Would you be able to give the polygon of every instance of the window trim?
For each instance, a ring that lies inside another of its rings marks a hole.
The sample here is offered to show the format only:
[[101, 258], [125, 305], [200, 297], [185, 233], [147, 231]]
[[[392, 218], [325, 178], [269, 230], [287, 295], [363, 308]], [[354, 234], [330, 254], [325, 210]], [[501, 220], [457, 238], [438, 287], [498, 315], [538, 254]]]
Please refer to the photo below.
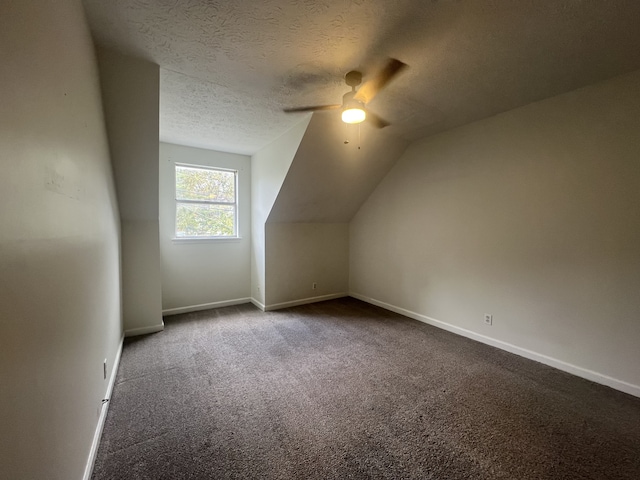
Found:
[[[172, 240], [176, 242], [183, 242], [187, 243], [194, 242], [204, 242], [213, 241], [217, 242], [232, 241], [236, 241], [242, 238], [239, 234], [239, 193], [238, 186], [239, 172], [237, 169], [185, 163], [179, 162], [174, 162], [173, 175], [174, 200], [173, 205], [173, 236]], [[182, 203], [213, 205], [232, 205], [234, 208], [234, 234], [222, 236], [177, 236], [177, 204]], [[230, 172], [234, 174], [234, 202], [223, 202], [202, 200], [178, 200], [177, 189], [176, 175], [178, 167], [182, 167], [215, 171]]]

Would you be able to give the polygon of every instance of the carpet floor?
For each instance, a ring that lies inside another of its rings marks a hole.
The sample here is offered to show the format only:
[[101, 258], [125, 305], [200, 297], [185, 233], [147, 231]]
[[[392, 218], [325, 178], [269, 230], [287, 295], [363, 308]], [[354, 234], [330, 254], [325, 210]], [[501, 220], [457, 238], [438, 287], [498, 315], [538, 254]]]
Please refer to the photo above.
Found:
[[96, 479], [468, 479], [640, 479], [640, 399], [352, 299], [347, 298], [264, 313], [249, 304], [167, 317], [163, 332], [126, 340], [92, 478]]

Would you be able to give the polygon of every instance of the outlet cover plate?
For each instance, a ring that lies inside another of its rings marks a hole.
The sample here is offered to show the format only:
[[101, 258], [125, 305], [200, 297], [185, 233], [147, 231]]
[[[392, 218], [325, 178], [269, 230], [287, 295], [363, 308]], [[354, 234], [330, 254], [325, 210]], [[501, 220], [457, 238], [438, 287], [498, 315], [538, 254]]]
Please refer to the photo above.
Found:
[[492, 315], [490, 314], [486, 314], [485, 312], [484, 317], [484, 323], [488, 325], [492, 325]]

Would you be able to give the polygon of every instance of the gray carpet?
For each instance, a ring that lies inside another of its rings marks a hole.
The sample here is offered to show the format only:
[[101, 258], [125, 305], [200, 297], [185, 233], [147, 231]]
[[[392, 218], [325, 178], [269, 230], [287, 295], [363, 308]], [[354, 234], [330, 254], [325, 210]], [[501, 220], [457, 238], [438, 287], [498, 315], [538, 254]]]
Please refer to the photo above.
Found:
[[93, 479], [367, 479], [640, 479], [640, 399], [616, 391], [358, 301], [349, 298], [264, 313], [249, 305], [167, 317], [165, 332], [126, 340], [94, 472]]

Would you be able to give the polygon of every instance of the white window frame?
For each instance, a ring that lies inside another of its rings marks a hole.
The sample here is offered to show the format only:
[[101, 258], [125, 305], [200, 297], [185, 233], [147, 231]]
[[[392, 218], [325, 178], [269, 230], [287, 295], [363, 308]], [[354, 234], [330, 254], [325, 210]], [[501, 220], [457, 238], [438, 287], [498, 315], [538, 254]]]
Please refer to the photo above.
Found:
[[[175, 162], [173, 171], [174, 205], [173, 224], [174, 240], [181, 241], [218, 241], [239, 239], [238, 226], [239, 228], [239, 213], [238, 170], [234, 169]], [[188, 204], [213, 205], [232, 205], [234, 208], [234, 231], [233, 235], [214, 236], [177, 236], [177, 207], [179, 203]], [[234, 202], [222, 202], [202, 200], [179, 200], [177, 193], [177, 168], [182, 167], [204, 170], [230, 172], [234, 174]]]

